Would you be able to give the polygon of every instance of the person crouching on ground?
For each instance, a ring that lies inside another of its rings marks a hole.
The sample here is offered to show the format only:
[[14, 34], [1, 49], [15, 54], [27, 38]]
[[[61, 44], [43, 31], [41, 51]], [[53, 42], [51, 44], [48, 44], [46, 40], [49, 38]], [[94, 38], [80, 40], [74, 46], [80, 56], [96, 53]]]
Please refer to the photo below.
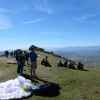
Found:
[[[31, 50], [29, 54], [30, 59], [31, 63], [31, 68], [30, 72], [32, 77], [35, 78], [37, 78], [35, 71], [37, 67], [37, 60], [36, 62], [37, 58], [37, 54], [34, 52], [34, 48], [31, 48]], [[34, 75], [34, 76], [33, 77], [33, 75]]]
[[77, 66], [77, 69], [82, 70], [84, 70], [83, 67], [84, 66], [80, 61]]

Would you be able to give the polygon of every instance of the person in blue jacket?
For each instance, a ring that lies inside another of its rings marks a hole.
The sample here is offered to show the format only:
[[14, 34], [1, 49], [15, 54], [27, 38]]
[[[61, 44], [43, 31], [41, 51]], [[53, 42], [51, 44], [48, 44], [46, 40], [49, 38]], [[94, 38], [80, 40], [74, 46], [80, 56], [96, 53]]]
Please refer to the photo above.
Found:
[[32, 77], [35, 78], [37, 78], [35, 71], [37, 67], [37, 55], [34, 50], [34, 48], [31, 48], [31, 50], [29, 54], [30, 59], [31, 63], [31, 68], [30, 72]]

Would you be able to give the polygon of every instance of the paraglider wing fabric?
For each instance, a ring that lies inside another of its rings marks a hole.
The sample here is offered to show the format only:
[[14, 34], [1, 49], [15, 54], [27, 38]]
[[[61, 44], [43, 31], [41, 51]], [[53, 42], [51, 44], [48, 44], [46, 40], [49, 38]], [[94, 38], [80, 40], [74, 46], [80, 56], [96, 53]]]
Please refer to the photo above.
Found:
[[7, 60], [7, 63], [10, 64], [17, 64], [17, 61], [15, 60]]
[[18, 77], [18, 78], [10, 80], [9, 80], [5, 82], [0, 83], [0, 100], [14, 99], [22, 98], [23, 97], [27, 97], [31, 95], [31, 92], [27, 92], [22, 89], [24, 87], [22, 86], [27, 86], [28, 87], [32, 86], [32, 85], [30, 80], [23, 78], [25, 77], [19, 76]]

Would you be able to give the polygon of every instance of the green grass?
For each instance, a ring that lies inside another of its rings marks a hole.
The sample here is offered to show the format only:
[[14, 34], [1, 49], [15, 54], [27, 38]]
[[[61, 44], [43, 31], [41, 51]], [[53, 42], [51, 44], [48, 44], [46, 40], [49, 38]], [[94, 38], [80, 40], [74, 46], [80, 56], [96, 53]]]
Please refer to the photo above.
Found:
[[[33, 95], [32, 97], [28, 98], [28, 100], [100, 100], [100, 69], [98, 68], [92, 68], [84, 66], [84, 69], [89, 71], [74, 70], [63, 67], [58, 67], [56, 66], [59, 61], [62, 60], [60, 61], [64, 62], [64, 60], [60, 58], [44, 53], [38, 51], [39, 56], [40, 55], [37, 60], [38, 66], [36, 72], [37, 76], [42, 80], [32, 79], [32, 83], [35, 84], [39, 85], [44, 84], [43, 81], [43, 80], [46, 81], [54, 82], [58, 84], [60, 84], [59, 85], [61, 89], [59, 90], [59, 94], [53, 92], [45, 96], [37, 96]], [[12, 59], [14, 58], [10, 58], [0, 57], [0, 82], [4, 82], [8, 80], [17, 78], [18, 74], [17, 73], [17, 65], [15, 64], [7, 64], [7, 59]], [[46, 57], [44, 56], [48, 56], [48, 60], [52, 66], [53, 67], [45, 67], [42, 65], [41, 64], [41, 60]], [[24, 69], [23, 74], [28, 75], [26, 76], [30, 75], [30, 67], [28, 66], [24, 66]], [[20, 100], [26, 100], [26, 98], [24, 98]]]

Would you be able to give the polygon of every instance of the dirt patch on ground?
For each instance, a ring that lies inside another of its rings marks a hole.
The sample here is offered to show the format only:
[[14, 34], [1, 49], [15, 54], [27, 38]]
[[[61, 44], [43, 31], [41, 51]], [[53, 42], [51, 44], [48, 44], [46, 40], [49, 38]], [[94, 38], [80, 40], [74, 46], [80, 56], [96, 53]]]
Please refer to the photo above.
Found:
[[2, 71], [0, 71], [0, 77], [2, 77], [5, 73]]

